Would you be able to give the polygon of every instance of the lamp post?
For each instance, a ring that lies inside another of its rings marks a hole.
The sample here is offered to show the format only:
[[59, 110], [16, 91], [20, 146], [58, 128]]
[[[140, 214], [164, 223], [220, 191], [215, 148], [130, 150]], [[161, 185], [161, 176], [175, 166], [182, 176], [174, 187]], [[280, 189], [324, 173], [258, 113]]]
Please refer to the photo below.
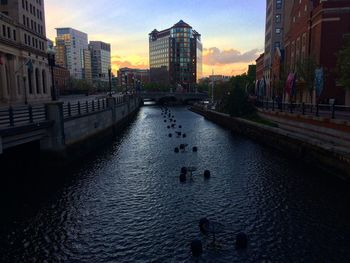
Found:
[[57, 99], [55, 85], [54, 79], [54, 75], [55, 57], [55, 52], [54, 50], [49, 48], [47, 51], [48, 59], [48, 63], [50, 68], [51, 74], [52, 85], [51, 96], [52, 101], [56, 101]]
[[109, 66], [108, 70], [109, 84], [109, 96], [112, 97], [112, 90], [111, 75], [111, 69]]

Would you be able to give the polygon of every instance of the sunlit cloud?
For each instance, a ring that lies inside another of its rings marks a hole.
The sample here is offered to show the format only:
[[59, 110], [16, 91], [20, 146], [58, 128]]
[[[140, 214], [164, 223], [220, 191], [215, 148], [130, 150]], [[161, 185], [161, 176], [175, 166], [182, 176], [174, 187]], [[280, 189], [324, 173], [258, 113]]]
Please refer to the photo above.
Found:
[[114, 55], [113, 57], [112, 55], [112, 64], [113, 72], [116, 72], [118, 69], [126, 67], [131, 68], [145, 69], [149, 68], [149, 66], [147, 62], [147, 58], [136, 56], [123, 57], [118, 55]]
[[260, 50], [258, 49], [254, 49], [243, 53], [239, 51], [234, 49], [224, 50], [220, 50], [220, 49], [216, 47], [212, 47], [208, 49], [204, 49], [203, 56], [203, 63], [209, 65], [224, 65], [229, 64], [246, 62], [246, 63], [254, 61], [259, 55], [260, 54]]

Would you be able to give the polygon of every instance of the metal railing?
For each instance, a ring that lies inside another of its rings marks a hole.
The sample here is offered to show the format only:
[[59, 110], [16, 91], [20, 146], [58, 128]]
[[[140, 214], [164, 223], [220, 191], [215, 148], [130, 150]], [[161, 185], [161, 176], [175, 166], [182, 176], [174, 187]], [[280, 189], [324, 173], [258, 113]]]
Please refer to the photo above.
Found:
[[26, 125], [30, 124], [37, 123], [47, 120], [47, 117], [45, 105], [26, 105], [24, 106], [11, 106], [7, 108], [0, 108], [0, 128], [4, 128], [18, 126]]
[[106, 99], [99, 99], [97, 100], [88, 101], [80, 102], [82, 101], [72, 102], [74, 103], [69, 102], [63, 105], [63, 112], [64, 118], [66, 118], [83, 115], [92, 112], [103, 110], [107, 108], [107, 103]]
[[[99, 111], [107, 109], [108, 107], [106, 98], [101, 99], [81, 101], [69, 102], [64, 104], [63, 107], [63, 114], [65, 119], [69, 118], [74, 117], [85, 115], [90, 113]], [[124, 96], [118, 96], [120, 97], [115, 97], [116, 101], [116, 105], [122, 104], [126, 101], [126, 97]]]
[[266, 109], [274, 111], [286, 112], [304, 115], [312, 115], [318, 117], [322, 117], [334, 119], [339, 119], [350, 120], [350, 108], [349, 106], [330, 104], [320, 104], [298, 103], [279, 103], [275, 101], [270, 101], [264, 100], [266, 101], [257, 101], [255, 105], [259, 108]]
[[[47, 120], [47, 112], [46, 107], [43, 103], [39, 105], [33, 105], [13, 106], [0, 108], [0, 128], [8, 128], [17, 126], [21, 126], [30, 124], [39, 123]], [[63, 114], [65, 119], [72, 117], [79, 116], [107, 109], [108, 107], [106, 98], [103, 99], [80, 101], [64, 103], [63, 106]], [[126, 96], [119, 96], [115, 97], [117, 106], [126, 102]], [[132, 98], [132, 95], [129, 96]]]

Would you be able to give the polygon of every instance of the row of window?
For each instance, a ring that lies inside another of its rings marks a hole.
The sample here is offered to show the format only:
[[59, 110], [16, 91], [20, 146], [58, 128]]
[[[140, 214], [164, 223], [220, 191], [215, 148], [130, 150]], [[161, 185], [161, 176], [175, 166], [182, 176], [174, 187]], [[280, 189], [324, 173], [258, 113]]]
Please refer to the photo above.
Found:
[[5, 38], [15, 41], [17, 41], [17, 34], [16, 29], [12, 29], [11, 27], [4, 25], [2, 25], [2, 36]]
[[36, 32], [42, 35], [44, 34], [43, 26], [38, 23], [37, 23], [31, 19], [30, 22], [32, 23], [29, 23], [29, 17], [26, 17], [24, 14], [23, 16], [23, 25], [26, 26]]
[[[36, 7], [31, 4], [28, 5], [28, 1], [26, 0], [22, 0], [22, 8], [25, 10], [31, 12], [29, 13], [41, 20], [43, 20], [43, 16], [41, 11], [40, 10], [35, 8]], [[40, 6], [41, 4], [41, 0], [37, 1], [37, 2]]]
[[29, 36], [31, 35], [24, 34], [24, 42], [25, 44], [34, 48], [39, 49], [43, 51], [45, 51], [45, 46], [43, 41], [39, 40], [36, 38]]

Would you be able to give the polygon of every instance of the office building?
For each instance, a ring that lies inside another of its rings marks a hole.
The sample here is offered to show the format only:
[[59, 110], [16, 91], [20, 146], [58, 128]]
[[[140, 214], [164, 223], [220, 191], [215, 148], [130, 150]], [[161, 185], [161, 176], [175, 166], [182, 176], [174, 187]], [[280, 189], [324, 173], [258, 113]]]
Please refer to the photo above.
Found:
[[87, 81], [91, 81], [91, 65], [89, 65], [89, 60], [91, 64], [91, 58], [88, 57], [88, 40], [88, 36], [87, 34], [72, 28], [57, 28], [56, 46], [57, 44], [58, 48], [56, 49], [57, 53], [57, 61], [60, 66], [65, 67], [69, 70], [72, 77], [76, 79], [82, 79], [86, 78]]
[[89, 45], [89, 49], [91, 53], [91, 57], [92, 77], [93, 81], [96, 82], [100, 81], [107, 82], [109, 81], [108, 71], [111, 67], [111, 45], [100, 41], [90, 41]]
[[30, 0], [22, 1], [20, 0], [13, 0], [9, 1], [1, 1], [0, 4], [0, 105], [7, 105], [46, 101], [51, 98], [51, 80], [47, 57], [47, 41], [45, 29], [45, 21], [44, 0]]
[[196, 82], [202, 77], [202, 50], [201, 35], [185, 22], [181, 20], [170, 28], [160, 31], [155, 29], [149, 34], [150, 74], [151, 82], [153, 82], [176, 87], [180, 86], [187, 91], [191, 90]]

